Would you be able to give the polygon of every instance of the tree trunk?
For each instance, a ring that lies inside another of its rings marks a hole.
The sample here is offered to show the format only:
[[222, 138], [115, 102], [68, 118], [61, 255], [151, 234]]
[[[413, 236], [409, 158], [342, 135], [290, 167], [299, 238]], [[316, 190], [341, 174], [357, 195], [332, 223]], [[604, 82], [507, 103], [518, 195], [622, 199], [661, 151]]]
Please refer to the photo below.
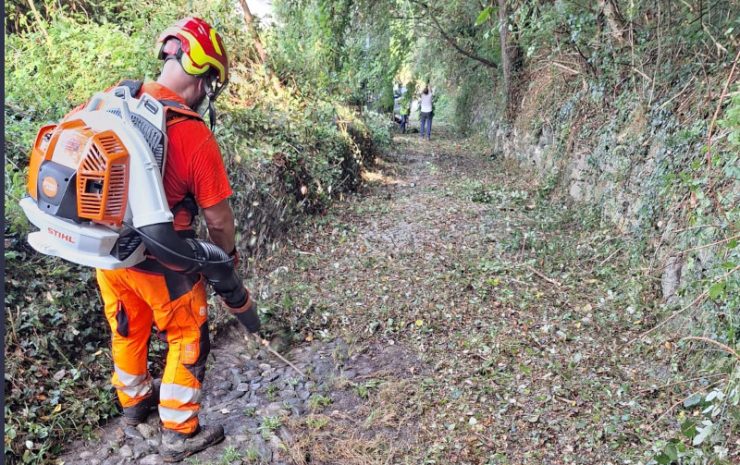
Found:
[[254, 26], [253, 17], [246, 0], [240, 0], [240, 4], [242, 8], [244, 20], [246, 24], [248, 31], [252, 37], [254, 47], [262, 63], [266, 63], [267, 55], [265, 50], [260, 40], [256, 30]]
[[612, 36], [619, 46], [624, 45], [626, 41], [627, 28], [625, 24], [615, 0], [598, 0], [598, 5], [603, 12], [610, 30]]
[[510, 103], [511, 85], [511, 61], [508, 49], [508, 14], [506, 6], [506, 0], [498, 0], [498, 7], [499, 25], [501, 52], [501, 64], [504, 80], [504, 86], [505, 102], [507, 111]]

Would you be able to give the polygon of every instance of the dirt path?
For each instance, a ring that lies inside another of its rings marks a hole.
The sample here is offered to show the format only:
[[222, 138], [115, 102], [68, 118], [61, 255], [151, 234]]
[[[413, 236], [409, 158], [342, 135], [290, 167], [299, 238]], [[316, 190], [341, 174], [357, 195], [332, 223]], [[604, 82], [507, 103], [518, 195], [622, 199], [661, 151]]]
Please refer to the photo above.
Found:
[[[506, 162], [483, 156], [484, 149], [435, 128], [441, 139], [426, 143], [411, 135], [396, 138], [395, 153], [366, 174], [364, 192], [338, 203], [327, 216], [313, 218], [284, 248], [258, 266], [252, 289], [270, 314], [273, 327], [289, 328], [282, 337], [292, 345], [284, 351], [308, 376], [305, 380], [268, 354], [244, 342], [242, 332], [234, 330], [217, 342], [207, 380], [202, 422], [225, 424], [227, 441], [189, 460], [193, 463], [376, 464], [602, 464], [644, 459], [643, 453], [662, 429], [660, 415], [678, 398], [671, 390], [655, 389], [671, 381], [667, 346], [642, 354], [630, 341], [652, 323], [634, 304], [636, 296], [623, 291], [628, 279], [618, 237], [589, 223], [589, 215], [545, 198], [528, 176]], [[102, 430], [100, 441], [74, 445], [63, 459], [68, 464], [160, 463], [156, 415], [146, 427], [122, 429], [116, 420]]]

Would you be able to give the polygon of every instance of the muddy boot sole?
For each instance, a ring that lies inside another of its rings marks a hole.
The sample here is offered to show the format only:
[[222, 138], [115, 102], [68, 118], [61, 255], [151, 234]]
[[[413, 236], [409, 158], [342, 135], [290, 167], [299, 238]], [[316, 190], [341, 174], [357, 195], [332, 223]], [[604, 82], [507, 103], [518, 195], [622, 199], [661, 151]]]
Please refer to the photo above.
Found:
[[221, 442], [226, 438], [222, 427], [210, 427], [207, 432], [205, 428], [198, 434], [185, 440], [181, 450], [164, 450], [159, 453], [165, 463], [172, 463], [179, 462], [186, 458]]

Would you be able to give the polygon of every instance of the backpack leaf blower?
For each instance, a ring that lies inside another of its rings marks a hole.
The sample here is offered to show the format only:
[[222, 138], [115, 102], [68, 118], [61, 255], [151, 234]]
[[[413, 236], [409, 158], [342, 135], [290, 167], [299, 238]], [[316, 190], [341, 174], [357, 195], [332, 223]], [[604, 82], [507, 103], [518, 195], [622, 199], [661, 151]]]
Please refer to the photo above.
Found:
[[185, 273], [202, 273], [238, 319], [252, 332], [259, 330], [259, 322], [248, 292], [235, 271], [232, 258], [216, 245], [200, 240], [180, 237], [175, 230], [162, 182], [167, 150], [166, 109], [161, 102], [145, 93], [138, 98], [133, 98], [128, 87], [120, 86], [110, 91], [96, 94], [80, 111], [74, 112], [57, 125], [47, 125], [40, 129], [32, 149], [27, 187], [29, 195], [19, 202], [28, 219], [40, 230], [29, 234], [28, 241], [35, 250], [82, 265], [105, 269], [129, 268], [145, 260], [145, 252], [170, 269]]

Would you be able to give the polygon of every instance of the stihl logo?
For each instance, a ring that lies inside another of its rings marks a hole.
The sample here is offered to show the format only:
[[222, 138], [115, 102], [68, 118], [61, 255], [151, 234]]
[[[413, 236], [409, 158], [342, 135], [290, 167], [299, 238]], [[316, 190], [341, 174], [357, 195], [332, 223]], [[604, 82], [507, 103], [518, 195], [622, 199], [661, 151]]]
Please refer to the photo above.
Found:
[[60, 232], [48, 226], [47, 231], [48, 233], [53, 236], [63, 240], [72, 244], [74, 244], [74, 241], [71, 235]]

